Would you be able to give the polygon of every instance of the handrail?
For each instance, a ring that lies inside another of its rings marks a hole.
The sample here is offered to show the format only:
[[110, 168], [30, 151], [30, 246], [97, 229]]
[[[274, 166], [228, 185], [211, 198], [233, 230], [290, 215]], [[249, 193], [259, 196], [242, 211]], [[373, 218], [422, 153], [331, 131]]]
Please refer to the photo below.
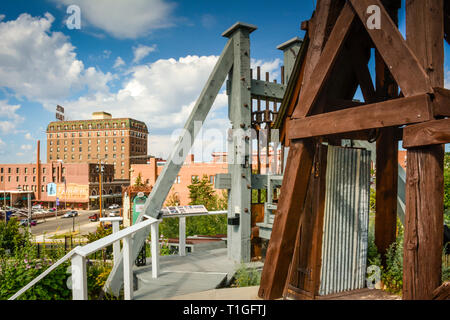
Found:
[[20, 296], [29, 289], [55, 269], [63, 263], [72, 258], [72, 256], [77, 255], [84, 257], [84, 258], [93, 253], [103, 248], [113, 244], [115, 242], [128, 237], [140, 230], [149, 226], [155, 223], [159, 223], [161, 221], [149, 216], [145, 216], [147, 219], [125, 229], [119, 231], [103, 238], [97, 240], [91, 243], [84, 246], [77, 246], [38, 276], [13, 295], [7, 300], [14, 300]]
[[140, 222], [103, 238], [97, 240], [82, 247], [79, 247], [77, 254], [81, 255], [81, 256], [85, 257], [107, 246], [111, 245], [115, 242], [135, 233], [140, 230], [151, 225], [152, 224], [160, 221], [152, 217], [148, 216], [146, 220]]
[[20, 296], [29, 289], [46, 276], [60, 265], [70, 259], [76, 252], [77, 248], [81, 248], [78, 245], [77, 247], [73, 249], [62, 258], [52, 265], [37, 277], [30, 282], [16, 293], [7, 300], [14, 300]]

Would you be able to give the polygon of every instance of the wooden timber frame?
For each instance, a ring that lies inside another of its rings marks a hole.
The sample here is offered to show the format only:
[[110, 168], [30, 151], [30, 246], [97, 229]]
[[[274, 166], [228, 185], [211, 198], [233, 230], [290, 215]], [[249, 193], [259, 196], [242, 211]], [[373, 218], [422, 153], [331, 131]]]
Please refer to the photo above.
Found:
[[[433, 293], [441, 284], [443, 233], [443, 166], [444, 144], [450, 142], [450, 91], [444, 88], [444, 34], [447, 41], [449, 32], [449, 6], [444, 4], [444, 0], [405, 0], [406, 40], [399, 31], [397, 17], [401, 4], [400, 0], [318, 0], [316, 9], [311, 19], [301, 25], [306, 32], [303, 44], [308, 46], [297, 58], [280, 111], [281, 119], [277, 119], [281, 132], [282, 143], [290, 147], [276, 215], [267, 252], [258, 295], [264, 299], [275, 299], [288, 296], [300, 299], [317, 299], [320, 280], [321, 220], [323, 208], [324, 188], [320, 181], [312, 179], [316, 162], [327, 165], [320, 146], [323, 142], [341, 146], [341, 138], [377, 141], [377, 196], [375, 241], [382, 256], [395, 238], [396, 229], [397, 167], [398, 140], [403, 140], [403, 147], [407, 149], [406, 211], [404, 236], [403, 299], [433, 299]], [[367, 66], [374, 48], [376, 80], [374, 85]], [[352, 99], [359, 84], [364, 97], [364, 103], [355, 103]], [[294, 270], [304, 270], [306, 265], [309, 271], [307, 281], [298, 278]], [[375, 13], [380, 27], [370, 25]]]

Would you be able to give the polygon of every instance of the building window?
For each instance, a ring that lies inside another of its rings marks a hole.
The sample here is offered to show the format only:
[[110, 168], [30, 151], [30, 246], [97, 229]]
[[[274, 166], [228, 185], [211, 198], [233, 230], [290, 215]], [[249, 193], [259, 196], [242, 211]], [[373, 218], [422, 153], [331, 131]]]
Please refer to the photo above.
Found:
[[80, 154], [79, 156], [79, 160], [82, 160], [82, 155]]
[[73, 148], [72, 146], [71, 151], [74, 152], [75, 150], [74, 146]]
[[52, 145], [53, 145], [53, 141], [50, 141], [49, 144]]
[[53, 148], [50, 148], [50, 152], [53, 152]]
[[45, 182], [46, 182], [46, 176], [43, 176], [43, 177], [42, 181]]
[[105, 150], [107, 153], [108, 150], [108, 146], [105, 146]]
[[82, 145], [82, 140], [80, 139], [79, 141], [79, 145]]
[[97, 144], [100, 144], [100, 139], [97, 139]]
[[45, 167], [43, 169], [43, 174], [46, 174], [47, 171]]
[[57, 145], [60, 145], [60, 141], [58, 139], [57, 141]]
[[72, 153], [71, 158], [73, 161], [75, 157], [74, 158], [74, 154], [73, 155]]
[[91, 159], [91, 155], [89, 153], [88, 155], [88, 159]]
[[82, 152], [82, 147], [79, 147], [79, 152]]
[[100, 146], [97, 147], [97, 152], [100, 152]]
[[121, 171], [122, 176], [124, 174], [125, 170], [123, 168]]
[[100, 132], [98, 130], [97, 132], [97, 136], [100, 136]]
[[19, 182], [19, 176], [16, 176], [16, 182]]
[[11, 176], [8, 176], [8, 182], [11, 182]]
[[64, 145], [67, 145], [67, 140], [64, 140]]
[[109, 142], [109, 140], [107, 139], [105, 139], [105, 144], [108, 144]]
[[176, 178], [175, 183], [180, 184], [181, 182], [181, 177], [178, 175]]
[[27, 182], [27, 176], [24, 176], [24, 182]]
[[64, 154], [64, 159], [67, 159], [67, 154]]
[[210, 177], [209, 175], [209, 181], [213, 186], [214, 184], [214, 180], [215, 176], [211, 175]]
[[123, 162], [121, 162], [121, 166], [124, 166], [126, 164]]
[[113, 158], [116, 158], [116, 154], [113, 154]]
[[33, 176], [33, 182], [36, 182], [36, 178], [37, 177]]
[[75, 143], [74, 139], [73, 141], [72, 139], [71, 144], [74, 145]]
[[124, 160], [125, 156], [122, 152], [121, 157], [122, 160], [123, 158]]
[[88, 144], [91, 144], [91, 139], [89, 139], [88, 142]]
[[24, 170], [25, 174], [28, 174], [28, 168], [25, 168]]
[[19, 174], [20, 170], [19, 168], [16, 168], [16, 174]]
[[1, 168], [0, 171], [1, 174], [5, 173], [4, 172], [4, 168]]
[[64, 150], [64, 152], [67, 152], [67, 147], [65, 147]]
[[[33, 168], [33, 174], [36, 174], [36, 168]], [[10, 172], [9, 171], [9, 173], [10, 173]]]

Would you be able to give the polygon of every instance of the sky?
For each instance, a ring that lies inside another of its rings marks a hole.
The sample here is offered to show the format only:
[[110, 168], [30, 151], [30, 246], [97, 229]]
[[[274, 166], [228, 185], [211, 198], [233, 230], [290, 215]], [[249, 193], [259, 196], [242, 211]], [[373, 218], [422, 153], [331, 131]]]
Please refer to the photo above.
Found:
[[[106, 111], [117, 117], [131, 117], [145, 122], [149, 129], [149, 154], [166, 158], [195, 103], [227, 40], [220, 35], [237, 21], [253, 24], [259, 28], [251, 34], [251, 60], [253, 68], [258, 65], [279, 82], [283, 56], [281, 51], [276, 49], [278, 45], [296, 36], [303, 38], [304, 32], [300, 30], [301, 22], [310, 18], [315, 6], [315, 0], [293, 1], [221, 1], [129, 0], [125, 1], [101, 0], [0, 0], [0, 163], [35, 163], [37, 139], [41, 140], [41, 162], [46, 158], [46, 128], [49, 122], [55, 120], [55, 109], [58, 104], [65, 108], [66, 116], [69, 120], [90, 119], [93, 112]], [[203, 133], [203, 148], [199, 155], [205, 157], [213, 151], [224, 151], [224, 142], [213, 133], [225, 133], [229, 125], [227, 114], [227, 97], [223, 87], [206, 121]], [[69, 29], [66, 23], [71, 14], [66, 11], [71, 4], [80, 7], [81, 29]], [[450, 87], [449, 45], [445, 45], [446, 60], [445, 67], [446, 86]], [[400, 30], [404, 33], [404, 17], [400, 16]]]

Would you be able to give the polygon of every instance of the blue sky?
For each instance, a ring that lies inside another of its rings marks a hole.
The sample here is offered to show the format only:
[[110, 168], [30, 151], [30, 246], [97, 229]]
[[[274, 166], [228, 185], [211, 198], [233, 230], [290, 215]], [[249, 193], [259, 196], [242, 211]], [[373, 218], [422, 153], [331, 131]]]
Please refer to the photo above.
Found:
[[[226, 41], [220, 34], [238, 20], [256, 25], [259, 29], [251, 34], [251, 55], [253, 65], [261, 65], [263, 69], [279, 80], [279, 70], [282, 64], [282, 53], [275, 47], [295, 36], [304, 37], [299, 27], [302, 20], [310, 19], [316, 1], [202, 1], [131, 0], [125, 1], [97, 0], [2, 0], [0, 8], [0, 119], [0, 163], [20, 163], [35, 162], [35, 140], [41, 139], [41, 160], [45, 160], [45, 129], [49, 121], [53, 121], [56, 104], [64, 105], [69, 119], [88, 119], [93, 111], [108, 111], [116, 117], [128, 116], [145, 121], [150, 128], [149, 149], [151, 154], [163, 156], [169, 152], [177, 129], [182, 127]], [[228, 123], [226, 112], [227, 98], [223, 91], [218, 96], [206, 127], [226, 130]], [[68, 30], [66, 8], [73, 3], [81, 8], [81, 30]], [[214, 137], [209, 137], [211, 151], [220, 151], [221, 145], [213, 142]], [[450, 79], [449, 62], [446, 58], [446, 76]], [[404, 18], [400, 15], [400, 25], [403, 30]], [[446, 57], [449, 57], [449, 46], [445, 45]]]

